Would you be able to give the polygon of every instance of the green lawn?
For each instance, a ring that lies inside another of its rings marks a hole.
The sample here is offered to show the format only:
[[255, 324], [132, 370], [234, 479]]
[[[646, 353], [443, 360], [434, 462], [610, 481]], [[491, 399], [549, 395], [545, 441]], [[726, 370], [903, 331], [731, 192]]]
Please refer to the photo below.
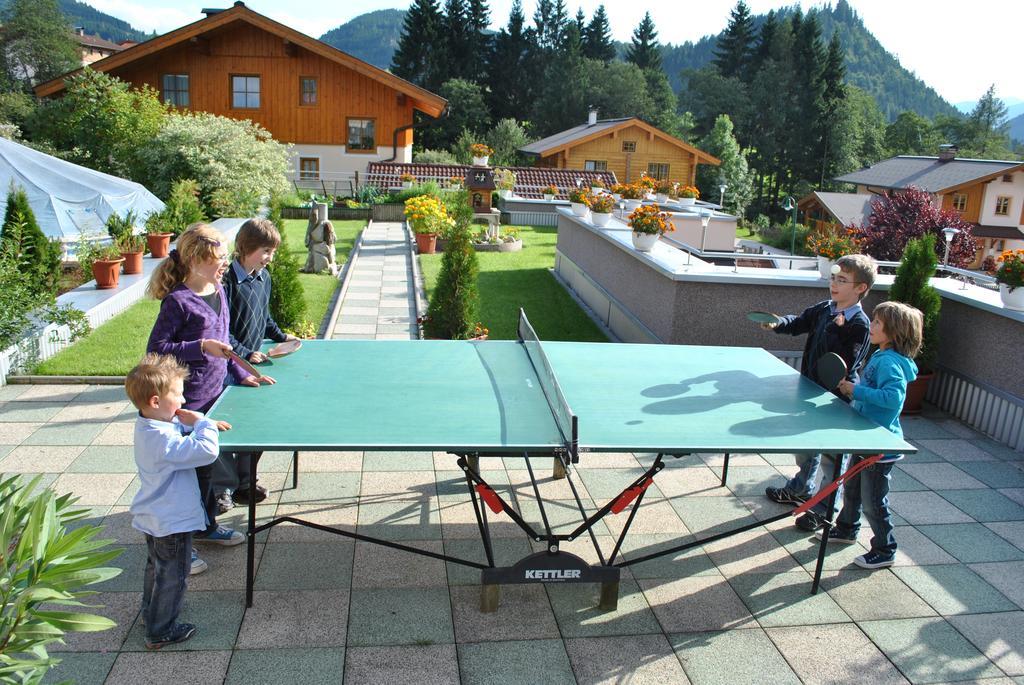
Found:
[[763, 243], [765, 242], [761, 236], [761, 235], [747, 228], [737, 225], [736, 232], [736, 239], [745, 239]]
[[[553, 268], [557, 231], [555, 227], [519, 227], [525, 248], [519, 253], [478, 252], [479, 267], [480, 321], [490, 330], [490, 339], [516, 339], [519, 307], [523, 307], [541, 339], [572, 341], [607, 341], [606, 337], [581, 309], [548, 270]], [[442, 254], [418, 256], [429, 297], [436, 282]]]
[[[125, 375], [144, 354], [149, 335], [159, 310], [159, 302], [145, 298], [101, 326], [84, 338], [60, 353], [38, 365], [34, 372], [43, 375]], [[325, 316], [330, 300], [340, 281], [329, 275], [299, 274], [307, 307], [307, 317], [317, 328]], [[333, 223], [337, 235], [336, 252], [339, 266], [346, 261], [358, 234], [366, 224], [362, 221], [338, 221]], [[285, 220], [283, 231], [288, 250], [304, 265], [306, 257], [304, 242], [306, 220]]]

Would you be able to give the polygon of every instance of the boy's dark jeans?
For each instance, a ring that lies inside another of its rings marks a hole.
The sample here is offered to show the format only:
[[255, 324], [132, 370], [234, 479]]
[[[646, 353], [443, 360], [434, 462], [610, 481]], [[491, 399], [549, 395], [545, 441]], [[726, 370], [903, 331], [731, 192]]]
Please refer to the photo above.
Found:
[[144, 588], [142, 600], [142, 616], [145, 623], [146, 637], [149, 642], [157, 642], [167, 637], [176, 623], [182, 607], [191, 564], [192, 532], [187, 532], [160, 537], [146, 536], [148, 555], [144, 578]]
[[202, 505], [205, 511], [208, 524], [204, 533], [209, 534], [217, 530], [218, 525], [216, 519], [218, 512], [218, 508], [213, 485], [214, 473], [216, 462], [213, 464], [195, 468], [197, 477]]
[[[895, 553], [897, 546], [893, 533], [892, 515], [888, 505], [889, 486], [894, 462], [875, 464], [854, 475], [846, 485], [843, 508], [837, 519], [836, 532], [844, 537], [855, 537], [860, 527], [860, 518], [862, 509], [872, 530], [871, 551], [883, 556], [891, 558]], [[851, 462], [851, 467], [864, 458], [857, 456]]]
[[213, 491], [218, 494], [226, 490], [233, 492], [249, 490], [249, 480], [250, 466], [253, 459], [259, 460], [261, 452], [221, 452], [213, 467]]

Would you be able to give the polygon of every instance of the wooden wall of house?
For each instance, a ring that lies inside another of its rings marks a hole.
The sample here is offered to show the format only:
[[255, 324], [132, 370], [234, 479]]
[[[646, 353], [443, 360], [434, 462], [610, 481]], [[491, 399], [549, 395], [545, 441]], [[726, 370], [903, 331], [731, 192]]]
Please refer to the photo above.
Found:
[[[249, 119], [267, 128], [278, 141], [308, 144], [341, 145], [346, 143], [346, 117], [375, 119], [376, 145], [391, 146], [395, 129], [412, 123], [412, 104], [410, 99], [378, 81], [296, 46], [289, 56], [283, 39], [247, 24], [235, 23], [207, 35], [196, 43], [184, 43], [131, 63], [113, 74], [136, 85], [147, 84], [160, 91], [161, 75], [170, 73], [189, 74], [191, 108], [237, 119]], [[236, 109], [231, 107], [231, 75], [259, 75], [261, 79], [260, 109]], [[315, 77], [318, 83], [318, 105], [300, 106], [300, 77]], [[413, 133], [409, 130], [400, 136], [399, 144], [410, 144]]]
[[960, 214], [963, 220], [976, 223], [979, 221], [984, 192], [985, 184], [980, 183], [957, 191], [943, 194], [941, 208], [944, 210], [949, 209], [953, 209], [953, 194], [965, 194], [967, 197], [966, 209]]
[[[642, 172], [646, 172], [650, 163], [669, 164], [669, 178], [692, 185], [695, 181], [696, 155], [651, 134], [637, 126], [630, 126], [573, 147], [566, 151], [565, 161], [561, 168], [584, 169], [586, 160], [606, 161], [608, 171], [614, 172], [619, 182], [632, 182], [637, 180]], [[623, 153], [622, 148], [623, 141], [634, 141], [637, 147], [635, 153]]]

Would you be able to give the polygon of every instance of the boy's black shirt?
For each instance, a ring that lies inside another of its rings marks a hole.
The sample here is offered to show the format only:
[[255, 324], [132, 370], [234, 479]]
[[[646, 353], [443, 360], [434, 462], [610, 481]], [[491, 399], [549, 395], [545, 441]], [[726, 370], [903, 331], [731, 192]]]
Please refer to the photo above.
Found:
[[[856, 384], [858, 376], [858, 369], [868, 353], [870, 333], [870, 321], [862, 309], [838, 326], [835, 320], [839, 314], [832, 314], [832, 300], [825, 300], [806, 309], [799, 315], [788, 315], [781, 317], [783, 322], [774, 328], [774, 332], [795, 335], [807, 334], [800, 373], [817, 383], [816, 364], [822, 355], [833, 352], [843, 358], [849, 370], [847, 379]], [[842, 400], [850, 401], [841, 395]]]
[[241, 357], [248, 358], [253, 351], [258, 351], [265, 337], [277, 342], [283, 342], [287, 337], [271, 316], [269, 309], [270, 294], [272, 285], [269, 271], [263, 268], [254, 275], [246, 274], [245, 278], [240, 279], [234, 261], [225, 272], [222, 282], [229, 307], [229, 341], [233, 348]]

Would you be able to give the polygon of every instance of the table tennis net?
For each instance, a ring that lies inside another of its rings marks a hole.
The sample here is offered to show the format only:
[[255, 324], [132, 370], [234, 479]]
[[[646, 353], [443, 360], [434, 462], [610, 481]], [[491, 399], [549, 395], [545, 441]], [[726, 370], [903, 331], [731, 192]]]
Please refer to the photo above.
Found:
[[577, 435], [577, 418], [568, 404], [538, 337], [522, 310], [520, 310], [518, 335], [532, 364], [547, 402], [565, 442], [570, 449], [575, 451]]

